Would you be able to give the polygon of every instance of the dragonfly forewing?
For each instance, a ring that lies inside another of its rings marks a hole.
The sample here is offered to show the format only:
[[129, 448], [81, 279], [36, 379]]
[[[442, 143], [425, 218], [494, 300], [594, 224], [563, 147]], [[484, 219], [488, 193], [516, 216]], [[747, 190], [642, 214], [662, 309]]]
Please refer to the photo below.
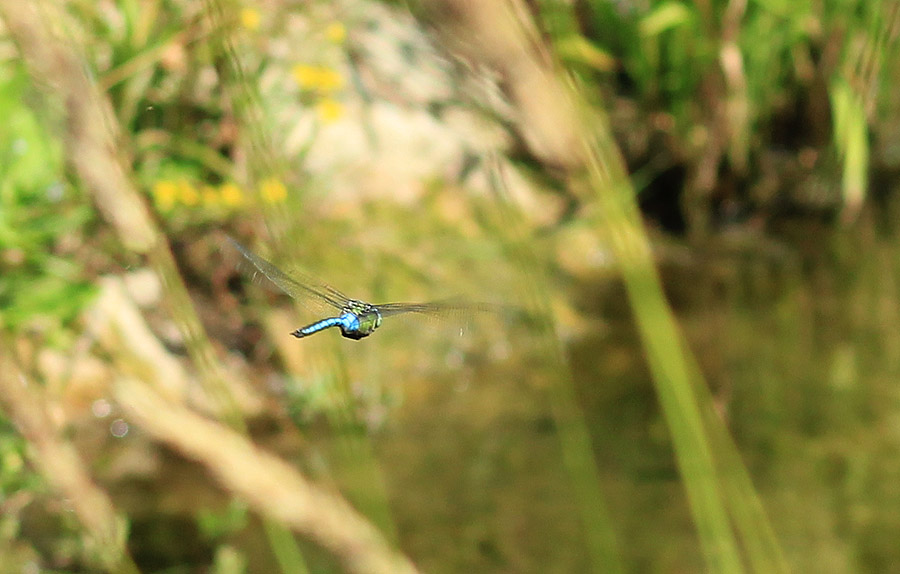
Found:
[[232, 245], [261, 273], [270, 281], [287, 294], [301, 303], [306, 303], [321, 309], [331, 308], [341, 310], [346, 306], [350, 299], [338, 290], [308, 275], [294, 270], [290, 276], [265, 259], [253, 253], [231, 237], [227, 237]]

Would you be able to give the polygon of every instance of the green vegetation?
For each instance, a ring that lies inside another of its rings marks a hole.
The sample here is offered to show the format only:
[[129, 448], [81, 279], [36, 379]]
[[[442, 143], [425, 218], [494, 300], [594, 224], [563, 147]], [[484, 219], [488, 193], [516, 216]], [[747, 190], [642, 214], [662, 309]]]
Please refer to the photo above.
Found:
[[[0, 171], [0, 250], [3, 254], [3, 275], [0, 287], [0, 324], [14, 331], [36, 328], [47, 336], [46, 343], [53, 344], [65, 339], [60, 331], [77, 317], [94, 292], [83, 265], [71, 257], [78, 248], [75, 232], [89, 228], [94, 222], [94, 214], [64, 179], [60, 141], [51, 138], [52, 126], [40, 120], [38, 112], [24, 104], [29, 88], [29, 79], [20, 65], [7, 61], [0, 69], [0, 103], [5, 119], [0, 129]], [[51, 248], [60, 242], [68, 242], [58, 254]]]

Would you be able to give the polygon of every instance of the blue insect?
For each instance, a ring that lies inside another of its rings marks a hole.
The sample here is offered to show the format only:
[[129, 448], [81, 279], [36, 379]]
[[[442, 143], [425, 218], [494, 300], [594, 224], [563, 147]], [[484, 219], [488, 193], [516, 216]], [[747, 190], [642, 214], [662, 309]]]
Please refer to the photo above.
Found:
[[302, 304], [324, 311], [338, 314], [320, 320], [291, 332], [294, 337], [303, 338], [328, 328], [337, 327], [345, 338], [359, 340], [370, 335], [381, 325], [383, 320], [392, 316], [411, 313], [434, 317], [446, 315], [467, 315], [473, 312], [487, 312], [496, 311], [493, 305], [450, 300], [426, 303], [396, 303], [372, 304], [348, 297], [336, 289], [310, 276], [295, 272], [289, 275], [279, 269], [270, 262], [255, 254], [229, 236], [230, 243], [259, 271], [280, 289]]

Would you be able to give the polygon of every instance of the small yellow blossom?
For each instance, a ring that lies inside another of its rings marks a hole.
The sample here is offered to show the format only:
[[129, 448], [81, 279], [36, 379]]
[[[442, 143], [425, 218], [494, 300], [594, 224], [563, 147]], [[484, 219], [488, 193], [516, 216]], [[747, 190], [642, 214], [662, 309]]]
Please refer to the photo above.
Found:
[[335, 44], [342, 44], [346, 38], [347, 33], [344, 25], [340, 22], [333, 22], [327, 26], [325, 30], [325, 37], [331, 42]]
[[183, 204], [190, 207], [195, 206], [200, 202], [200, 195], [197, 190], [193, 185], [193, 184], [185, 180], [183, 180], [177, 183], [178, 193], [178, 200]]
[[210, 207], [218, 206], [221, 202], [220, 194], [216, 188], [210, 185], [204, 185], [201, 189], [200, 194], [204, 205]]
[[154, 200], [158, 208], [162, 211], [169, 211], [174, 207], [178, 192], [178, 188], [174, 182], [167, 180], [156, 181], [153, 187], [153, 194]]
[[344, 78], [339, 72], [333, 69], [323, 67], [319, 69], [319, 73], [317, 89], [321, 92], [333, 92], [344, 87]]
[[315, 85], [318, 77], [318, 68], [303, 64], [297, 64], [292, 68], [292, 73], [297, 84], [302, 88], [308, 88]]
[[329, 123], [336, 121], [341, 118], [344, 112], [343, 106], [339, 101], [329, 98], [324, 98], [316, 104], [316, 110], [319, 116], [324, 122]]
[[292, 73], [296, 82], [301, 88], [313, 90], [324, 93], [333, 92], [343, 87], [344, 83], [344, 79], [339, 72], [331, 68], [301, 64], [297, 64], [292, 68]]
[[287, 189], [281, 181], [275, 178], [268, 178], [260, 182], [260, 195], [263, 201], [267, 203], [278, 203], [284, 201], [287, 196]]
[[245, 8], [247, 7], [241, 9], [240, 14], [240, 20], [243, 27], [251, 31], [255, 31], [259, 29], [261, 20], [261, 17], [259, 11], [253, 8]]
[[229, 182], [223, 184], [220, 188], [221, 202], [227, 207], [237, 207], [244, 203], [244, 196], [240, 188], [233, 183]]

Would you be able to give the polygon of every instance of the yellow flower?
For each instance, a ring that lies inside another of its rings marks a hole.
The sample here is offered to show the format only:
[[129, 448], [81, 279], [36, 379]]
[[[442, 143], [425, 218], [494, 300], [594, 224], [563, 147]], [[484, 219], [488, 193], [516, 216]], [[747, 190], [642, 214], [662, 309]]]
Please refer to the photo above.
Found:
[[233, 183], [229, 182], [224, 184], [220, 188], [220, 192], [222, 203], [228, 207], [237, 207], [244, 203], [244, 197], [240, 188]]
[[275, 178], [268, 178], [260, 182], [260, 195], [263, 201], [270, 203], [276, 203], [284, 201], [287, 196], [287, 189], [281, 181]]
[[295, 80], [300, 87], [304, 89], [311, 89], [320, 92], [333, 92], [343, 87], [344, 83], [344, 79], [337, 71], [330, 68], [303, 64], [298, 64], [293, 67], [292, 72]]
[[200, 193], [202, 200], [203, 204], [207, 206], [212, 207], [216, 206], [220, 204], [220, 196], [216, 188], [210, 185], [204, 185], [201, 189]]
[[183, 180], [177, 183], [178, 193], [178, 198], [180, 202], [187, 206], [196, 206], [200, 200], [200, 196], [197, 190], [193, 185], [193, 184], [185, 180]]
[[167, 180], [156, 181], [153, 187], [153, 194], [154, 200], [158, 208], [162, 211], [169, 211], [174, 207], [178, 192], [178, 188], [174, 182]]
[[344, 85], [344, 78], [339, 72], [333, 69], [323, 67], [319, 69], [319, 73], [317, 89], [321, 92], [332, 92], [341, 89]]
[[303, 64], [297, 64], [292, 68], [292, 73], [297, 84], [302, 88], [308, 88], [313, 86], [316, 84], [318, 76], [318, 68]]
[[339, 101], [329, 98], [324, 98], [316, 104], [316, 110], [319, 116], [324, 122], [329, 123], [333, 122], [341, 118], [344, 112], [343, 106]]
[[240, 20], [243, 27], [251, 31], [255, 31], [259, 29], [261, 18], [259, 11], [253, 8], [242, 8], [240, 12]]
[[347, 34], [346, 29], [341, 22], [333, 22], [327, 26], [325, 30], [325, 37], [331, 42], [335, 44], [340, 44], [344, 42]]

